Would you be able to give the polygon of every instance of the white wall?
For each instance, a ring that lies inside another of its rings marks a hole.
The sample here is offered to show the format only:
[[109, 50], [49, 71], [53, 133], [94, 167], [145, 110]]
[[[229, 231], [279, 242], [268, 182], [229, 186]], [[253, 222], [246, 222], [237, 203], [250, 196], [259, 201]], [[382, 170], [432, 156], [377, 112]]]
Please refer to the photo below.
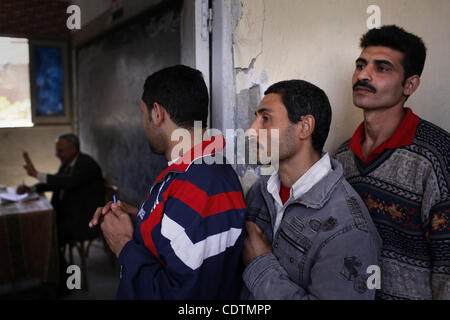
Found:
[[236, 77], [236, 95], [256, 85], [261, 86], [261, 96], [267, 87], [275, 82], [294, 78], [307, 80], [322, 88], [328, 94], [333, 110], [333, 119], [330, 134], [325, 148], [333, 153], [341, 143], [350, 137], [362, 119], [362, 112], [352, 105], [351, 79], [354, 68], [354, 62], [360, 53], [359, 39], [367, 30], [366, 21], [369, 16], [366, 12], [369, 5], [376, 4], [381, 8], [381, 24], [395, 24], [423, 38], [428, 49], [428, 53], [421, 85], [407, 103], [418, 115], [450, 131], [450, 91], [448, 85], [450, 78], [450, 40], [449, 36], [450, 24], [450, 0], [380, 0], [376, 1], [354, 0], [241, 0], [240, 18], [234, 35], [233, 54]]

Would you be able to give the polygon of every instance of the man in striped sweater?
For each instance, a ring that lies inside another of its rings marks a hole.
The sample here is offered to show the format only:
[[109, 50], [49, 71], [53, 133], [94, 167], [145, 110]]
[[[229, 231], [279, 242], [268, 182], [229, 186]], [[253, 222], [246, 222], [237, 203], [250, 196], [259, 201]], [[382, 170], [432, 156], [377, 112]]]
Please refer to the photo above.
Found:
[[352, 138], [341, 146], [335, 156], [343, 165], [345, 177], [358, 192], [366, 203], [383, 241], [381, 261], [381, 289], [377, 291], [377, 299], [450, 299], [450, 137], [448, 132], [420, 118], [405, 106], [406, 99], [418, 88], [426, 56], [426, 47], [421, 39], [396, 26], [385, 26], [380, 29], [372, 29], [361, 38], [362, 53], [356, 61], [356, 69], [353, 76], [353, 103], [364, 111], [364, 121], [357, 129]]
[[[144, 88], [141, 107], [144, 128], [153, 153], [162, 154], [170, 161], [167, 169], [162, 172], [152, 185], [146, 199], [139, 209], [120, 202], [100, 208], [95, 212], [91, 225], [96, 225], [103, 218], [101, 225], [106, 240], [119, 259], [121, 270], [117, 299], [173, 299], [180, 300], [203, 299], [236, 299], [241, 287], [239, 270], [246, 210], [239, 178], [219, 153], [224, 145], [223, 135], [194, 144], [194, 121], [200, 120], [205, 129], [208, 112], [208, 93], [201, 72], [184, 66], [176, 66], [159, 71], [147, 78]], [[180, 148], [178, 141], [172, 141], [172, 137], [181, 135], [193, 148]]]

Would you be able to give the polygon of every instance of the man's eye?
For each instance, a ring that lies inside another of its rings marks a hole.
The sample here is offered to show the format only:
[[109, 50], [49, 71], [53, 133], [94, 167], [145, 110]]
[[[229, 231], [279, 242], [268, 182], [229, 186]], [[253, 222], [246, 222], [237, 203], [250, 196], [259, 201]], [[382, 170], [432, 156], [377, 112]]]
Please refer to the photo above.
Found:
[[382, 66], [378, 66], [377, 70], [381, 72], [384, 72], [390, 70], [387, 68]]
[[357, 70], [362, 70], [364, 67], [364, 65], [362, 64], [357, 64], [356, 67]]
[[266, 116], [262, 116], [263, 121], [267, 121], [270, 120], [270, 117]]

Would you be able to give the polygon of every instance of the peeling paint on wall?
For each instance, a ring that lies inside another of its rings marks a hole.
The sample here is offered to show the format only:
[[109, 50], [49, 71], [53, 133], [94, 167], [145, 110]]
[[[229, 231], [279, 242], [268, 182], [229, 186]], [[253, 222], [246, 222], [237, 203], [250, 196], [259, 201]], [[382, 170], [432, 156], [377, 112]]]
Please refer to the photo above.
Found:
[[[267, 86], [267, 76], [265, 71], [261, 70], [259, 73], [255, 74], [254, 69], [258, 59], [263, 52], [263, 40], [265, 17], [265, 7], [264, 0], [241, 0], [238, 22], [234, 35], [233, 51], [236, 91], [236, 127], [241, 128], [245, 131], [249, 128], [255, 117], [254, 114], [261, 100], [263, 93], [262, 87]], [[244, 165], [236, 165], [236, 171], [240, 179], [245, 195], [259, 176], [259, 169], [252, 166]]]
[[258, 68], [258, 72], [255, 72], [255, 65], [260, 65], [258, 59], [263, 53], [263, 40], [265, 20], [265, 7], [264, 0], [240, 0], [241, 5], [240, 18], [237, 25], [234, 36], [233, 53], [236, 78], [236, 93], [240, 94], [242, 90], [246, 90], [256, 85], [267, 86], [267, 75], [264, 69]]
[[[333, 111], [333, 118], [325, 149], [333, 154], [341, 143], [349, 138], [362, 120], [362, 111], [352, 105], [351, 82], [355, 59], [360, 55], [359, 39], [367, 30], [367, 7], [373, 3], [369, 0], [319, 0], [236, 0], [238, 4], [232, 16], [237, 21], [233, 36], [233, 43], [230, 52], [234, 60], [235, 126], [243, 128], [251, 123], [252, 115], [268, 86], [278, 81], [292, 79], [304, 79], [322, 88], [328, 95]], [[382, 24], [396, 24], [422, 37], [427, 45], [429, 54], [426, 62], [421, 85], [408, 102], [409, 106], [420, 116], [438, 125], [448, 131], [450, 127], [448, 102], [450, 93], [445, 86], [450, 65], [449, 59], [445, 59], [449, 46], [445, 32], [449, 29], [450, 2], [446, 0], [434, 0], [432, 5], [422, 0], [378, 0], [382, 15]], [[239, 177], [246, 177], [247, 170], [240, 170]], [[260, 99], [255, 98], [258, 89]]]
[[262, 52], [262, 42], [264, 22], [264, 0], [241, 0], [241, 17], [238, 23], [235, 33], [235, 44], [233, 48], [235, 68], [240, 68], [245, 69], [249, 67], [253, 59], [258, 57]]
[[[353, 106], [351, 91], [351, 79], [354, 68], [354, 62], [360, 53], [359, 40], [367, 30], [367, 7], [373, 3], [369, 0], [363, 0], [356, 2], [352, 0], [325, 0], [321, 1], [309, 0], [296, 1], [288, 0], [240, 0], [242, 8], [241, 18], [238, 23], [233, 48], [235, 62], [235, 93], [241, 99], [253, 86], [259, 86], [261, 95], [269, 85], [282, 80], [295, 79], [303, 79], [317, 85], [327, 93], [333, 108], [333, 118], [325, 149], [333, 154], [341, 143], [348, 139], [362, 120], [362, 112]], [[420, 116], [438, 125], [448, 131], [450, 127], [448, 102], [449, 90], [438, 84], [448, 83], [446, 73], [441, 70], [449, 70], [450, 62], [444, 58], [449, 47], [448, 41], [443, 41], [450, 24], [449, 20], [450, 4], [447, 0], [435, 0], [432, 6], [422, 0], [399, 0], [394, 2], [387, 0], [378, 0], [382, 15], [382, 24], [396, 24], [422, 37], [426, 44], [429, 52], [422, 77], [421, 85], [407, 103]], [[257, 39], [261, 49], [250, 51], [245, 46], [250, 46], [244, 39]], [[244, 29], [248, 21], [258, 21], [259, 25], [255, 23]], [[237, 56], [238, 52], [245, 52], [249, 54]], [[431, 109], [429, 98], [434, 96]]]

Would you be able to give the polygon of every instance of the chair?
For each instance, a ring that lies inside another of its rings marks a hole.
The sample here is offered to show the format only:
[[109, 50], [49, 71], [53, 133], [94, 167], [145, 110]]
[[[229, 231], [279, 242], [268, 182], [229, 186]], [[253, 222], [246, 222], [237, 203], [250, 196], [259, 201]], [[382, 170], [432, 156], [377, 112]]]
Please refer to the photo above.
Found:
[[[87, 259], [89, 254], [89, 250], [94, 240], [99, 239], [94, 237], [94, 239], [83, 241], [68, 241], [69, 251], [69, 260], [70, 264], [73, 264], [73, 248], [76, 247], [81, 261], [82, 282], [82, 286], [83, 290], [88, 291], [87, 272]], [[119, 196], [119, 190], [117, 186], [105, 183], [104, 185], [105, 195], [105, 204], [110, 201], [113, 201], [113, 195], [116, 195], [117, 199]], [[104, 249], [108, 256], [112, 266], [114, 266], [115, 262], [115, 257], [112, 251], [110, 250], [102, 233], [101, 232], [100, 237], [102, 240]]]

